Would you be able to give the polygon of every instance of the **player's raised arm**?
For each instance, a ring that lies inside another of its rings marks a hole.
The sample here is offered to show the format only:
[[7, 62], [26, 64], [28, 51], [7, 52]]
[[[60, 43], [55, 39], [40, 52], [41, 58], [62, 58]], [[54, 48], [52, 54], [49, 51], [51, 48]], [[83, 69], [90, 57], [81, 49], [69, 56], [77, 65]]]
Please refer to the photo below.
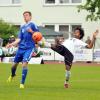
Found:
[[87, 48], [92, 48], [95, 42], [96, 37], [99, 32], [99, 30], [96, 30], [93, 34], [93, 36], [90, 44], [87, 45]]

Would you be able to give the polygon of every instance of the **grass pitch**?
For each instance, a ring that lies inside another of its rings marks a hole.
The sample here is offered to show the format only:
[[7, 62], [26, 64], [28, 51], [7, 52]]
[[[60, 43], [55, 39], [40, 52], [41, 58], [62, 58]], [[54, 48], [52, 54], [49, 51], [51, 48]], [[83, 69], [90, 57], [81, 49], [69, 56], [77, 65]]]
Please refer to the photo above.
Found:
[[0, 100], [99, 100], [100, 98], [100, 67], [95, 67], [97, 66], [92, 67], [84, 66], [75, 66], [73, 65], [71, 72], [72, 72], [70, 82], [70, 87], [67, 89], [65, 89], [63, 85], [64, 83], [65, 74], [64, 65], [60, 64], [53, 65], [28, 65], [29, 69], [27, 79], [26, 77], [25, 89], [19, 89], [19, 86], [21, 78], [21, 65], [19, 65], [17, 70], [17, 74], [16, 78], [11, 82], [13, 83], [7, 83], [6, 81], [8, 77], [10, 74], [10, 70], [11, 64], [2, 64], [1, 62], [0, 67]]

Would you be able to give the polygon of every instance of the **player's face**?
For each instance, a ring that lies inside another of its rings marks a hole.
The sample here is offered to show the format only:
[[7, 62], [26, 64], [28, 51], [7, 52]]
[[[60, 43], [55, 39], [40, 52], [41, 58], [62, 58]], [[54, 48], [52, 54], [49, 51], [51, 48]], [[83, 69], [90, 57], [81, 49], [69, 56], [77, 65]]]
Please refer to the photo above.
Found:
[[80, 39], [80, 31], [79, 30], [75, 30], [74, 33], [74, 37], [78, 39]]
[[30, 17], [29, 13], [26, 13], [23, 15], [24, 19], [24, 20], [26, 23], [30, 21], [31, 19], [31, 15]]

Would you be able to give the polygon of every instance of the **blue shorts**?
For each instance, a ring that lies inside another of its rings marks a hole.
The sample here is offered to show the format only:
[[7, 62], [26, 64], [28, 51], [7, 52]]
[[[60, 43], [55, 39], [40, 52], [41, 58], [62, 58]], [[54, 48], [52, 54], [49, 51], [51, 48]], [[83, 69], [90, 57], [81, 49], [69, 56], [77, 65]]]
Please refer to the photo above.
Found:
[[30, 58], [31, 60], [32, 54], [34, 52], [34, 48], [30, 49], [22, 49], [20, 47], [16, 53], [14, 60], [15, 63], [24, 62], [29, 62]]

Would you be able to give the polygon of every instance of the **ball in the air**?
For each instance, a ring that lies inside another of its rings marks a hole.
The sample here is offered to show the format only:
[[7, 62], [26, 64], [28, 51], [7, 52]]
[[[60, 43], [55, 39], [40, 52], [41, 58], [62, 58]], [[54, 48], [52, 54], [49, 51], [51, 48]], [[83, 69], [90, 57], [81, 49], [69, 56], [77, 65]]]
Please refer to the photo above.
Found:
[[42, 39], [42, 35], [41, 32], [34, 32], [32, 36], [33, 40], [36, 42], [40, 41]]

